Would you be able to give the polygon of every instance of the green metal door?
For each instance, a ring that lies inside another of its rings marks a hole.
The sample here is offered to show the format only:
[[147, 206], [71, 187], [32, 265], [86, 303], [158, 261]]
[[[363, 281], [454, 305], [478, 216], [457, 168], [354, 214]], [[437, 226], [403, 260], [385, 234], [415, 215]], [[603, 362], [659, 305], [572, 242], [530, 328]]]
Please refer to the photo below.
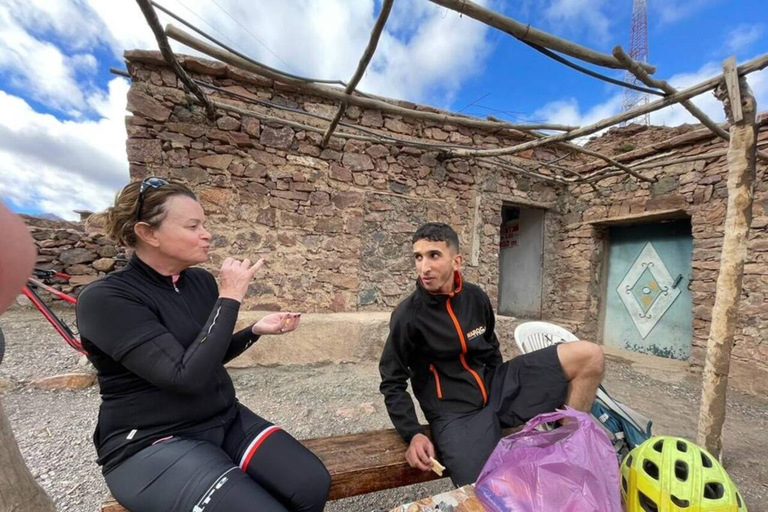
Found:
[[692, 244], [690, 222], [686, 220], [610, 228], [608, 271], [603, 330], [604, 342], [606, 346], [635, 351], [676, 359], [687, 359], [690, 354], [692, 334], [692, 304], [689, 284], [691, 280]]

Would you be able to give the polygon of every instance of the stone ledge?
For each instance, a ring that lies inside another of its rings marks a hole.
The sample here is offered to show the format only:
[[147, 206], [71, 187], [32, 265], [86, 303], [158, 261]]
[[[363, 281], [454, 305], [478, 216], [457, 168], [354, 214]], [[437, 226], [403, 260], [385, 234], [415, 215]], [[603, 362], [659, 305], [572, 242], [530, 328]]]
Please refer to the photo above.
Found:
[[[357, 313], [303, 314], [298, 331], [278, 336], [265, 336], [243, 354], [228, 364], [228, 368], [246, 368], [262, 365], [315, 364], [373, 362], [378, 361], [388, 335], [390, 312], [355, 312]], [[513, 357], [516, 353], [513, 333], [518, 320], [511, 317], [498, 316], [496, 329], [502, 348], [502, 353], [505, 359]], [[270, 312], [248, 311], [240, 314], [237, 329], [243, 328], [264, 316]]]

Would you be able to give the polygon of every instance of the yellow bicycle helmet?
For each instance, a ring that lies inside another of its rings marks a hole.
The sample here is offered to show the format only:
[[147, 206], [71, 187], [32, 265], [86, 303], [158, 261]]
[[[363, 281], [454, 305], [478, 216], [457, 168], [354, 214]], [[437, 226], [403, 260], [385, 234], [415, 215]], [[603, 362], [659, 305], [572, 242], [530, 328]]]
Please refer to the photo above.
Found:
[[651, 438], [634, 448], [621, 463], [621, 491], [627, 512], [747, 512], [746, 506], [738, 490], [717, 459], [700, 447], [682, 438], [659, 436]]

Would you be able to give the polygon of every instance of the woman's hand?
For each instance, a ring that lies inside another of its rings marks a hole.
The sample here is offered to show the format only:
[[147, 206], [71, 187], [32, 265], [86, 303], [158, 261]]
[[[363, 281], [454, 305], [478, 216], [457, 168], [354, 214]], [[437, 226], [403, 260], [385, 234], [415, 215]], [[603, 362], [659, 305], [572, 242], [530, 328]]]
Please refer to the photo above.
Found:
[[273, 313], [264, 317], [253, 325], [252, 330], [253, 334], [257, 335], [274, 334], [283, 334], [295, 330], [298, 326], [301, 315], [300, 313]]
[[219, 278], [220, 282], [219, 291], [220, 298], [228, 298], [241, 302], [246, 294], [249, 286], [252, 281], [255, 274], [264, 265], [264, 259], [259, 259], [255, 264], [251, 265], [251, 261], [247, 259], [241, 261], [233, 258], [226, 258], [222, 264]]

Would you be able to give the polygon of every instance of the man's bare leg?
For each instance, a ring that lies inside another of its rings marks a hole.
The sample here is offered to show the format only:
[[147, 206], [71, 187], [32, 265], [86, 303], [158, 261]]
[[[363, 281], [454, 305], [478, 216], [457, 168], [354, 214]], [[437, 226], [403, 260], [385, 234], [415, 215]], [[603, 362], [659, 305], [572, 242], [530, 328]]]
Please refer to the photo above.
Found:
[[604, 354], [601, 346], [591, 342], [582, 340], [577, 342], [562, 343], [557, 346], [558, 356], [568, 383], [568, 388], [566, 404], [572, 408], [586, 412], [590, 411], [595, 398], [597, 389], [601, 382], [604, 374]]

